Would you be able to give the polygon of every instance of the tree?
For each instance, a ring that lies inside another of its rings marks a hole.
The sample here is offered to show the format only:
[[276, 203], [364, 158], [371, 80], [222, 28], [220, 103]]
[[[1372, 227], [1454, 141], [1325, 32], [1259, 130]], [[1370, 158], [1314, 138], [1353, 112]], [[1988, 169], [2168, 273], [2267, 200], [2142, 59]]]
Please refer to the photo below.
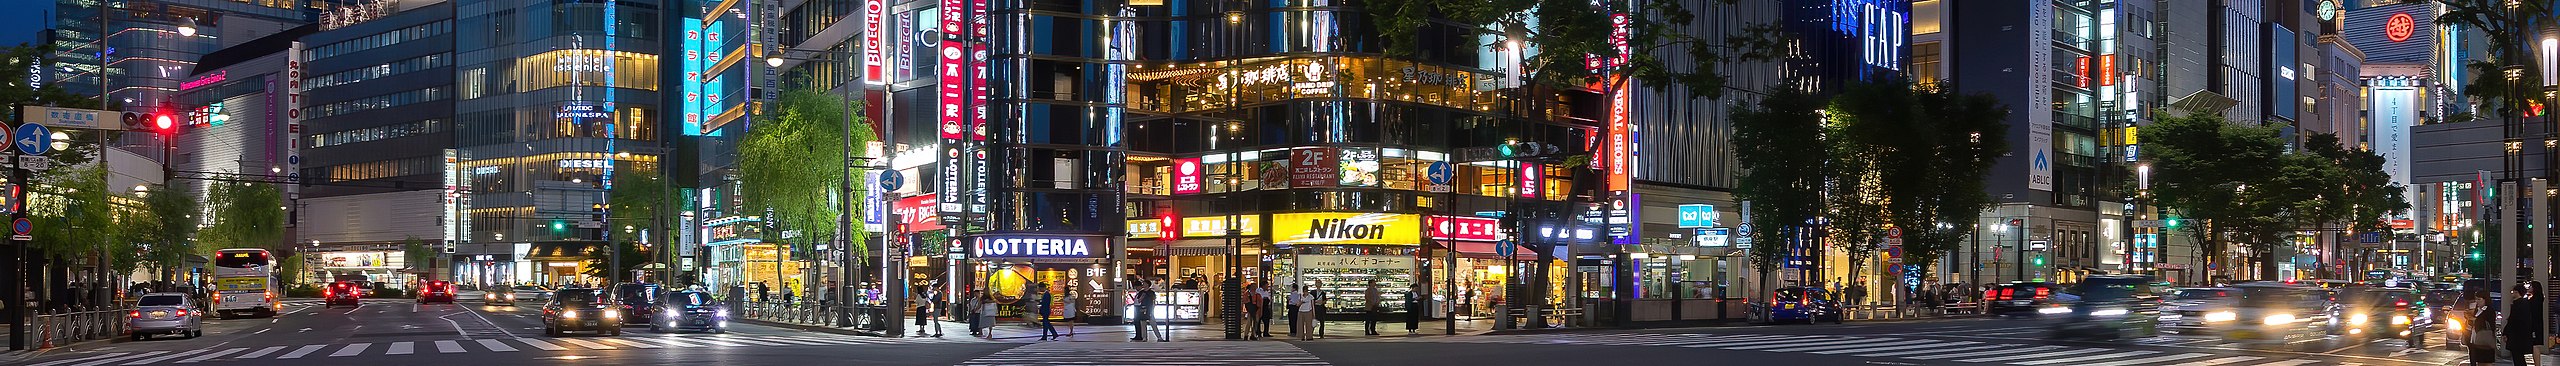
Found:
[[210, 245], [197, 249], [206, 250], [232, 248], [256, 248], [279, 250], [284, 239], [285, 206], [279, 189], [275, 184], [257, 183], [223, 183], [210, 184], [207, 201], [213, 215], [213, 223], [202, 230], [202, 240]]
[[184, 265], [185, 257], [197, 252], [195, 235], [199, 229], [195, 215], [200, 212], [197, 200], [182, 190], [161, 189], [141, 192], [144, 208], [129, 215], [126, 222], [128, 240], [140, 246], [143, 260], [160, 269], [162, 280], [174, 280], [174, 270]]
[[[1996, 97], [1984, 94], [1961, 95], [1948, 85], [1920, 86], [1898, 78], [1855, 88], [1844, 96], [1835, 118], [1845, 118], [1852, 131], [1842, 134], [1874, 157], [1873, 174], [1882, 204], [1882, 217], [1901, 232], [1904, 263], [1935, 263], [1971, 238], [1982, 213], [1994, 203], [1984, 184], [1996, 160], [2007, 153], [2006, 118], [2010, 111]], [[1931, 265], [1905, 266], [1923, 278], [1931, 278]]]
[[[676, 192], [668, 183], [657, 166], [635, 164], [629, 168], [616, 170], [608, 196], [611, 204], [607, 230], [612, 230], [614, 226], [623, 226], [625, 234], [615, 235], [615, 246], [633, 246], [643, 243], [637, 233], [644, 231], [650, 235], [646, 243], [654, 245], [664, 245], [673, 241], [673, 235], [666, 229], [673, 226], [664, 223], [672, 216], [664, 208], [678, 199], [673, 196]], [[644, 265], [654, 258], [640, 257], [638, 262]], [[628, 280], [616, 276], [615, 281]], [[630, 269], [639, 268], [635, 266], [620, 267]], [[625, 258], [627, 263], [633, 258]]]
[[1824, 102], [1796, 86], [1779, 87], [1756, 104], [1736, 102], [1731, 120], [1734, 131], [1731, 140], [1737, 160], [1746, 169], [1736, 177], [1735, 197], [1750, 204], [1746, 214], [1754, 224], [1745, 234], [1757, 243], [1750, 251], [1751, 265], [1765, 279], [1785, 257], [1793, 246], [1792, 238], [1805, 223], [1823, 212], [1824, 206], [1825, 165], [1829, 155], [1825, 146], [1821, 112]]
[[[784, 93], [771, 116], [750, 127], [740, 147], [739, 171], [746, 212], [772, 212], [768, 220], [787, 230], [798, 230], [803, 233], [794, 240], [781, 240], [798, 248], [833, 239], [840, 199], [853, 199], [854, 212], [860, 212], [860, 197], [840, 197], [837, 193], [842, 186], [848, 191], [859, 191], [866, 180], [854, 179], [849, 182], [842, 179], [846, 142], [843, 135], [848, 114], [852, 116], [852, 146], [863, 146], [877, 139], [869, 121], [861, 118], [861, 106], [834, 96], [809, 90], [795, 90]], [[846, 242], [861, 244], [865, 232], [857, 227]], [[863, 246], [851, 245], [847, 254], [861, 257]]]
[[[2411, 206], [2405, 198], [2404, 187], [2392, 183], [2390, 173], [2385, 171], [2386, 159], [2374, 152], [2347, 149], [2335, 134], [2313, 134], [2304, 145], [2312, 161], [2306, 162], [2315, 167], [2323, 168], [2330, 181], [2324, 183], [2334, 187], [2321, 194], [2335, 196], [2325, 200], [2324, 216], [2346, 224], [2345, 233], [2351, 238], [2366, 233], [2389, 234], [2392, 230], [2384, 220], [2407, 211]], [[2366, 251], [2354, 251], [2358, 253], [2370, 253]]]
[[[2440, 25], [2465, 26], [2467, 31], [2483, 32], [2492, 61], [2473, 61], [2464, 65], [2475, 77], [2466, 83], [2466, 94], [2484, 103], [2499, 106], [2495, 109], [2501, 116], [2518, 117], [2527, 101], [2513, 100], [2519, 94], [2530, 94], [2533, 89], [2528, 85], [2518, 85], [2507, 80], [2506, 66], [2519, 66], [2517, 80], [2524, 81], [2540, 80], [2540, 69], [2530, 61], [2534, 51], [2530, 45], [2544, 27], [2560, 22], [2560, 15], [2554, 12], [2552, 1], [2483, 0], [2435, 0], [2446, 9], [2433, 22]], [[2526, 96], [2528, 100], [2539, 99]]]
[[2259, 264], [2259, 278], [2277, 278], [2273, 252], [2290, 233], [2303, 226], [2295, 225], [2304, 196], [2299, 183], [2319, 181], [2303, 177], [2314, 173], [2304, 169], [2302, 159], [2287, 156], [2285, 145], [2276, 128], [2231, 124], [2217, 114], [2193, 113], [2163, 117], [2139, 132], [2153, 160], [2152, 192], [2161, 207], [2177, 210], [2201, 225], [2186, 225], [2204, 244], [2208, 263], [2215, 263], [2233, 248], [2225, 240], [2235, 240]]
[[[1848, 273], [1862, 277], [1866, 272], [1862, 267], [1880, 251], [1887, 224], [1887, 194], [1882, 173], [1891, 146], [1878, 143], [1880, 139], [1869, 136], [1906, 122], [1913, 106], [1908, 85], [1860, 83], [1831, 98], [1824, 112], [1823, 135], [1828, 161], [1825, 165], [1827, 209], [1823, 215], [1826, 240], [1850, 255]], [[1853, 277], [1852, 282], [1864, 282]]]
[[29, 188], [26, 206], [33, 229], [31, 245], [48, 261], [56, 264], [84, 263], [104, 268], [112, 265], [99, 261], [113, 258], [109, 251], [114, 249], [116, 208], [106, 188], [106, 171], [95, 165], [67, 166], [44, 172], [35, 178], [39, 184]]
[[[651, 261], [649, 255], [652, 251], [642, 249], [634, 245], [612, 245], [609, 250], [619, 250], [620, 266], [614, 266], [613, 254], [602, 250], [588, 251], [584, 260], [585, 267], [580, 274], [598, 278], [607, 278], [609, 282], [620, 283], [629, 280], [625, 277], [629, 269], [639, 268]], [[615, 268], [626, 269], [621, 273], [613, 273]]]

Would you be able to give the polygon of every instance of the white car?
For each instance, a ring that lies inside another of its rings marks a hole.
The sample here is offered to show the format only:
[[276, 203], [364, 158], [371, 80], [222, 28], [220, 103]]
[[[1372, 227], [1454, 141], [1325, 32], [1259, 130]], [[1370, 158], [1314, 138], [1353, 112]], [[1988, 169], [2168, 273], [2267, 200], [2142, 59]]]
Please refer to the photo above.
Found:
[[2207, 324], [2217, 320], [2211, 319], [2218, 313], [2227, 314], [2238, 305], [2239, 290], [2234, 288], [2210, 287], [2208, 288], [2181, 288], [2174, 291], [2163, 300], [2160, 325], [2164, 330], [2184, 334], [2199, 334], [2207, 331]]
[[539, 286], [529, 285], [518, 285], [512, 287], [510, 293], [514, 296], [511, 300], [538, 301], [548, 301], [552, 294], [551, 290]]

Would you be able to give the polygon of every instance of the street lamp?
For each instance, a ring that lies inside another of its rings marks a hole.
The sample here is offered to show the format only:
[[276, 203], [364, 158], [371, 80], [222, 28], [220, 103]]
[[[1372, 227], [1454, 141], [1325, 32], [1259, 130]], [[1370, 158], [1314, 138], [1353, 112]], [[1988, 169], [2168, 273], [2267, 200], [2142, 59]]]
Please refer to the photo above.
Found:
[[183, 19], [176, 29], [180, 35], [187, 37], [193, 37], [198, 33], [198, 29], [195, 26], [195, 21], [191, 18]]

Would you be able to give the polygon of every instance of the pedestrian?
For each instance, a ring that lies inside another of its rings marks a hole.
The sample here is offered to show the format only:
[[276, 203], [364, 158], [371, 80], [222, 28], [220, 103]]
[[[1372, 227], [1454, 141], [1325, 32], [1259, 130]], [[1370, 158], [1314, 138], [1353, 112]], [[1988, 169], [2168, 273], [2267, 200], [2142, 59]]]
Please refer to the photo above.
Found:
[[834, 280], [827, 280], [824, 287], [817, 289], [816, 296], [821, 307], [829, 307], [835, 305], [835, 295], [838, 282]]
[[1312, 291], [1306, 290], [1305, 285], [1299, 285], [1298, 289], [1292, 291], [1289, 302], [1291, 327], [1290, 335], [1300, 340], [1313, 340], [1309, 316], [1315, 313]]
[[915, 300], [914, 310], [915, 316], [914, 324], [916, 327], [916, 337], [924, 337], [930, 335], [937, 337], [940, 335], [930, 333], [926, 330], [931, 329], [938, 333], [940, 328], [929, 324], [933, 322], [932, 311], [935, 304], [929, 299], [919, 295]]
[[1246, 304], [1248, 312], [1248, 320], [1252, 326], [1248, 333], [1250, 339], [1260, 339], [1269, 337], [1270, 302], [1269, 293], [1265, 284], [1261, 283], [1256, 283], [1248, 287]]
[[962, 300], [966, 318], [964, 319], [967, 323], [972, 336], [980, 337], [984, 336], [981, 331], [981, 319], [979, 309], [979, 305], [985, 301], [980, 290], [971, 290]]
[[2536, 283], [2531, 281], [2525, 281], [2514, 286], [2506, 302], [2509, 306], [2505, 322], [2502, 326], [2503, 345], [2513, 357], [2513, 363], [2517, 366], [2527, 366], [2529, 361], [2536, 355], [2535, 348], [2544, 344], [2544, 306], [2539, 298]]
[[1418, 334], [1418, 326], [1424, 311], [1423, 306], [1424, 301], [1421, 297], [1411, 291], [1407, 291], [1404, 303], [1404, 308], [1406, 313], [1405, 320], [1405, 328], [1407, 331], [1407, 335], [1414, 335]]
[[1380, 336], [1376, 329], [1381, 316], [1381, 295], [1379, 285], [1374, 278], [1367, 282], [1364, 292], [1364, 299], [1362, 307], [1365, 327], [1365, 334], [1369, 336]]
[[1145, 342], [1150, 330], [1146, 323], [1152, 321], [1156, 298], [1155, 293], [1144, 278], [1133, 279], [1133, 287], [1137, 289], [1135, 303], [1135, 314], [1133, 314], [1133, 336], [1130, 341]]
[[1071, 288], [1067, 291], [1063, 291], [1070, 296], [1062, 300], [1060, 313], [1062, 318], [1068, 326], [1068, 330], [1064, 335], [1073, 337], [1076, 333], [1076, 324], [1082, 321], [1083, 315], [1078, 308], [1078, 299], [1073, 296], [1076, 292]]
[[980, 323], [984, 328], [982, 332], [985, 338], [994, 340], [995, 336], [993, 329], [996, 325], [996, 319], [999, 313], [998, 307], [999, 303], [995, 300], [992, 290], [981, 294], [982, 299], [979, 305], [979, 309]]
[[1847, 297], [1846, 301], [1850, 306], [1863, 305], [1866, 300], [1867, 290], [1863, 283], [1853, 283], [1846, 288], [1845, 293]]
[[754, 284], [754, 290], [757, 294], [756, 299], [757, 302], [769, 302], [769, 292], [770, 290], [766, 282], [760, 281], [755, 283]]
[[1318, 282], [1307, 290], [1310, 300], [1313, 305], [1312, 313], [1308, 314], [1313, 336], [1322, 337], [1326, 326], [1322, 320], [1330, 307], [1327, 303], [1326, 295], [1322, 290], [1324, 286], [1323, 282]]
[[1052, 340], [1058, 337], [1059, 335], [1052, 323], [1050, 316], [1052, 315], [1051, 306], [1054, 300], [1048, 291], [1046, 283], [1034, 283], [1031, 291], [1034, 291], [1031, 304], [1034, 308], [1033, 316], [1037, 317], [1043, 332], [1040, 340]]
[[[1168, 342], [1171, 340], [1169, 335], [1170, 325], [1164, 322], [1160, 319], [1156, 319], [1150, 323], [1151, 327], [1156, 331], [1156, 342]], [[1168, 281], [1150, 283], [1157, 293], [1165, 293], [1168, 289], [1164, 287], [1172, 283]], [[1172, 313], [1169, 309], [1168, 311], [1161, 313], [1155, 314], [1161, 316]], [[1159, 303], [1162, 301], [1157, 301], [1151, 303]]]
[[2489, 301], [2488, 294], [2481, 292], [2473, 292], [2460, 303], [2468, 309], [2468, 318], [2463, 320], [2461, 324], [2468, 324], [2469, 328], [2465, 334], [2466, 338], [2465, 343], [2467, 347], [2470, 364], [2476, 366], [2485, 366], [2494, 364], [2497, 356], [2497, 346], [2498, 341], [2496, 329], [2493, 325], [2498, 317], [2496, 307], [2488, 305]]

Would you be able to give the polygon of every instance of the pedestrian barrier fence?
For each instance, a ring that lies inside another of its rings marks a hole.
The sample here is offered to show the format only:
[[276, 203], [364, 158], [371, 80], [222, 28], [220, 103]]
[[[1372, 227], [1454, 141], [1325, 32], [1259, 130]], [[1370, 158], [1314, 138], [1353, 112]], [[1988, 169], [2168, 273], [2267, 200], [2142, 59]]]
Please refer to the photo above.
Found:
[[883, 306], [873, 305], [821, 305], [809, 302], [742, 302], [741, 319], [805, 326], [841, 328], [849, 327], [854, 329], [877, 332], [886, 330], [887, 309]]
[[133, 308], [100, 306], [96, 307], [81, 307], [74, 311], [60, 311], [49, 314], [37, 314], [30, 323], [30, 335], [36, 338], [30, 344], [41, 350], [87, 340], [104, 339], [123, 336], [129, 331], [129, 315]]

